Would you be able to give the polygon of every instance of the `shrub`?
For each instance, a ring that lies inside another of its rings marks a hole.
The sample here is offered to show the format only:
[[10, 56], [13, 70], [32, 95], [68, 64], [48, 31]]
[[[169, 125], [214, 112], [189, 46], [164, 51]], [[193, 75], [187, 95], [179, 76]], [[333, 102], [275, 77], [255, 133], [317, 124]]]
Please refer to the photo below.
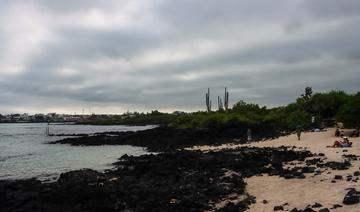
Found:
[[338, 120], [343, 122], [344, 123], [346, 127], [360, 127], [360, 92], [357, 93], [357, 94], [350, 96], [347, 102], [343, 105], [342, 106], [336, 116]]

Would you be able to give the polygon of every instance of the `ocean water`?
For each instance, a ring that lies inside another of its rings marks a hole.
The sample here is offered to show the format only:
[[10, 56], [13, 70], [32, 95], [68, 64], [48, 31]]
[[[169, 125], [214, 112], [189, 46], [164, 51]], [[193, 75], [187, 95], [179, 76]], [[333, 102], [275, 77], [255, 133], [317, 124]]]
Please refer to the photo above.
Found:
[[[61, 144], [47, 144], [48, 142], [58, 140], [65, 137], [53, 136], [49, 137], [45, 135], [47, 124], [31, 123], [17, 123], [15, 124], [0, 124], [0, 179], [22, 179], [35, 177], [41, 180], [54, 180], [63, 172], [85, 168], [89, 168], [101, 171], [112, 167], [111, 163], [115, 162], [118, 158], [125, 154], [132, 155], [141, 155], [147, 153], [144, 148], [125, 145], [86, 146], [79, 147]], [[84, 133], [88, 134], [97, 132], [114, 131], [133, 131], [149, 129], [155, 126], [102, 126], [80, 125], [67, 125], [55, 124], [50, 126], [50, 133], [55, 134], [77, 134]]]

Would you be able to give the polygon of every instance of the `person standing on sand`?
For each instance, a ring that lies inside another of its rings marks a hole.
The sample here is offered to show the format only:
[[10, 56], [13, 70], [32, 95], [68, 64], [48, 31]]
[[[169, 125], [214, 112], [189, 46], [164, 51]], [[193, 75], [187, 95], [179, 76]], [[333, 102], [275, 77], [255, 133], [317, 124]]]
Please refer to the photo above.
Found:
[[296, 133], [298, 138], [299, 141], [300, 139], [300, 138], [302, 130], [300, 125], [297, 125], [296, 129]]
[[252, 140], [252, 134], [251, 129], [248, 129], [247, 132], [247, 140], [248, 142]]
[[341, 135], [340, 129], [337, 127], [335, 132], [335, 136], [338, 137]]

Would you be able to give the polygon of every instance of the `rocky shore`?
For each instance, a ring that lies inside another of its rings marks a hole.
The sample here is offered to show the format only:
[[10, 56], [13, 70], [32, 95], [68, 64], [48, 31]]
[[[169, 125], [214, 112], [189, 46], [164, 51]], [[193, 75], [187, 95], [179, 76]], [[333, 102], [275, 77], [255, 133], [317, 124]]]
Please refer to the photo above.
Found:
[[[218, 145], [231, 142], [236, 143], [246, 143], [246, 129], [235, 129], [229, 128], [222, 131], [197, 130], [187, 129], [177, 129], [169, 127], [158, 127], [156, 128], [133, 132], [129, 131], [125, 132], [112, 132], [98, 133], [94, 135], [70, 135], [75, 137], [67, 138], [51, 143], [66, 144], [70, 144], [76, 146], [85, 145], [83, 146], [106, 145], [129, 145], [145, 147], [150, 151], [155, 152], [160, 152], [173, 151], [181, 148], [190, 147], [196, 145]], [[259, 140], [279, 137], [279, 133], [270, 129], [266, 130], [254, 129], [254, 140]]]
[[115, 169], [102, 173], [91, 170], [84, 170], [74, 171], [62, 174], [56, 182], [50, 183], [42, 183], [35, 179], [12, 181], [0, 181], [0, 195], [2, 199], [0, 203], [0, 211], [132, 211], [202, 211], [206, 210], [215, 211], [245, 211], [249, 205], [256, 200], [246, 192], [245, 177], [267, 174], [285, 177], [289, 175], [298, 176], [298, 170], [285, 170], [282, 164], [296, 160], [302, 161], [313, 155], [307, 151], [294, 151], [284, 147], [280, 148], [242, 148], [217, 152], [202, 153], [197, 151], [181, 151], [136, 157], [124, 156], [114, 164]]
[[[332, 132], [306, 133], [300, 142], [295, 136], [283, 136], [277, 139], [247, 144], [228, 144], [236, 135], [219, 136], [216, 132], [189, 131], [185, 130], [173, 131], [167, 128], [158, 128], [151, 130], [136, 132], [110, 132], [64, 139], [56, 143], [80, 145], [128, 144], [146, 147], [151, 151], [160, 151], [164, 153], [145, 155], [136, 157], [124, 155], [114, 164], [114, 168], [103, 173], [87, 169], [63, 173], [56, 182], [46, 183], [34, 179], [10, 181], [0, 181], [0, 211], [163, 211], [322, 211], [357, 211], [360, 200], [360, 190], [358, 186], [360, 175], [359, 164], [360, 158], [358, 145], [355, 141], [353, 149], [342, 149], [326, 148]], [[203, 144], [214, 146], [203, 146], [189, 150], [179, 150], [185, 147]], [[213, 133], [214, 139], [209, 136]]]

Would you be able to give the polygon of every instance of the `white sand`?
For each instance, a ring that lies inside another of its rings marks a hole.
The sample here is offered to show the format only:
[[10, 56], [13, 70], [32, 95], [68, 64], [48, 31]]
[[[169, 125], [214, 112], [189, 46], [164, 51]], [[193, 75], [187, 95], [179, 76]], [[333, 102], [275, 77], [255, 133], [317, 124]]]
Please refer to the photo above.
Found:
[[[343, 205], [342, 201], [347, 191], [344, 189], [351, 188], [355, 188], [360, 191], [360, 180], [357, 182], [347, 182], [345, 177], [349, 174], [353, 175], [354, 171], [359, 171], [360, 161], [352, 161], [352, 167], [347, 170], [339, 171], [329, 170], [324, 172], [321, 175], [307, 174], [305, 179], [286, 179], [275, 176], [256, 176], [246, 179], [247, 183], [247, 190], [249, 194], [256, 197], [257, 203], [250, 206], [250, 211], [273, 211], [273, 207], [277, 205], [282, 205], [288, 203], [284, 208], [289, 211], [293, 208], [303, 209], [308, 205], [312, 205], [317, 202], [330, 209], [335, 204], [340, 204], [344, 206], [330, 211], [360, 212], [360, 204], [350, 205]], [[244, 145], [246, 146], [263, 147], [296, 146], [297, 147], [306, 148], [314, 153], [324, 153], [328, 161], [343, 161], [342, 154], [351, 154], [360, 155], [360, 138], [348, 138], [353, 143], [353, 147], [349, 148], [325, 148], [331, 145], [337, 139], [334, 135], [335, 129], [331, 128], [324, 132], [315, 132], [303, 133], [299, 142], [295, 134], [288, 136], [281, 137], [277, 139]], [[192, 149], [199, 149], [204, 151], [215, 150], [220, 150], [224, 148], [235, 148], [243, 145], [223, 145], [218, 147], [204, 146], [195, 147]], [[330, 183], [334, 179], [334, 175], [342, 175], [344, 179], [339, 180], [335, 183]], [[268, 200], [267, 204], [263, 204], [263, 200]], [[343, 150], [348, 150], [348, 152], [343, 152]], [[327, 175], [328, 171], [332, 172]]]

